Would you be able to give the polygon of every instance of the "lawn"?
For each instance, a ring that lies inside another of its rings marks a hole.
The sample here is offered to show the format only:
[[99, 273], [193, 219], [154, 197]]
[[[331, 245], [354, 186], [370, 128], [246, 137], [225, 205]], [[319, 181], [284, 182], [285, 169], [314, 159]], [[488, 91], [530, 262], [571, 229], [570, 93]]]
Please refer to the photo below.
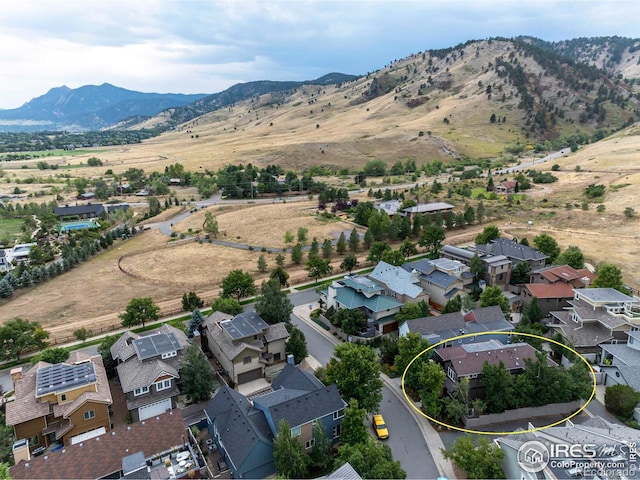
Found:
[[0, 219], [0, 243], [6, 243], [5, 239], [11, 240], [8, 243], [13, 244], [13, 240], [18, 237], [22, 234], [22, 228], [24, 221], [21, 219]]

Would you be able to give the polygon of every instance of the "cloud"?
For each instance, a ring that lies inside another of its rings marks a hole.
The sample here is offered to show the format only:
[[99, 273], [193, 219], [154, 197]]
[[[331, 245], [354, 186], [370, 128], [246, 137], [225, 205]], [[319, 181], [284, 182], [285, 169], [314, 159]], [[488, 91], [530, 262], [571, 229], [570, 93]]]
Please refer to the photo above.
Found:
[[110, 0], [45, 2], [34, 0], [6, 3], [0, 18], [0, 71], [0, 108], [16, 107], [53, 87], [65, 84], [71, 87], [108, 82], [121, 87], [144, 91], [192, 93], [214, 93], [240, 81], [263, 79], [282, 80], [306, 80], [333, 71], [357, 74], [375, 70], [394, 60], [422, 50], [449, 47], [468, 40], [500, 36], [533, 35], [546, 40], [605, 35], [637, 36], [636, 18], [640, 17], [640, 2], [623, 0], [597, 1], [514, 0], [346, 1], [277, 1], [239, 0], [232, 1]]

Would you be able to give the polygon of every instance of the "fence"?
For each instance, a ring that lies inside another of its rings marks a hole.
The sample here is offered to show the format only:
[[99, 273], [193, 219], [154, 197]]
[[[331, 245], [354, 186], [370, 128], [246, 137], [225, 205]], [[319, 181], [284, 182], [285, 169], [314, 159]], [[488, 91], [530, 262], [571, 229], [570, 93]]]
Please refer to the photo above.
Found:
[[510, 410], [506, 410], [504, 413], [482, 415], [475, 418], [464, 418], [465, 427], [473, 429], [484, 426], [496, 423], [540, 417], [560, 415], [566, 415], [576, 411], [582, 406], [582, 402], [577, 401], [572, 402], [548, 404], [548, 405], [537, 407], [528, 407]]

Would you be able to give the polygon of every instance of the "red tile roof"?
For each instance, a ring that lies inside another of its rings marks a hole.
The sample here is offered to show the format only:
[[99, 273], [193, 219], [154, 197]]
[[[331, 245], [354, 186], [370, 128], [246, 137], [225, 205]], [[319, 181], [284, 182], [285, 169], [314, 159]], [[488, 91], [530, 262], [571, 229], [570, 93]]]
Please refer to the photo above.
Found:
[[491, 365], [497, 365], [502, 361], [508, 370], [517, 370], [525, 367], [525, 359], [530, 359], [535, 361], [537, 350], [530, 345], [525, 343], [518, 343], [481, 351], [468, 351], [462, 346], [451, 347], [438, 349], [435, 352], [445, 361], [451, 361], [451, 366], [459, 377], [481, 373], [485, 362]]
[[523, 287], [531, 293], [531, 295], [540, 299], [551, 298], [567, 298], [569, 299], [574, 298], [574, 287], [570, 284], [562, 282], [550, 284], [539, 283], [527, 284]]
[[121, 470], [123, 457], [142, 451], [146, 457], [161, 453], [181, 445], [186, 437], [185, 427], [182, 414], [179, 410], [174, 410], [141, 422], [137, 422], [72, 446], [67, 446], [60, 450], [32, 458], [27, 462], [22, 461], [10, 469], [11, 478], [18, 479], [91, 479], [100, 478], [114, 472]]

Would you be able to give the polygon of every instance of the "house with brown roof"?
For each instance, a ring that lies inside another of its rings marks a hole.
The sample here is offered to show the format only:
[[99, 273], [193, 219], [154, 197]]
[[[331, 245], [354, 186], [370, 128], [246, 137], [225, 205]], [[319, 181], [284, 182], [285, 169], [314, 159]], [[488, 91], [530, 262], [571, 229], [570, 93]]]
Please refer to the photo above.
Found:
[[215, 312], [204, 320], [203, 326], [205, 331], [206, 341], [209, 349], [232, 380], [237, 385], [264, 378], [266, 367], [285, 362], [286, 358], [285, 345], [289, 335], [284, 322], [269, 325], [253, 311], [242, 313], [234, 317], [220, 312]]
[[519, 182], [516, 180], [508, 180], [500, 183], [495, 186], [495, 192], [499, 195], [506, 195], [510, 194], [517, 193], [519, 189]]
[[30, 451], [42, 452], [50, 448], [72, 445], [112, 430], [109, 409], [113, 401], [102, 359], [100, 355], [91, 356], [74, 351], [66, 362], [55, 364], [40, 361], [24, 373], [19, 369], [13, 369], [12, 374], [14, 384], [15, 400], [6, 404], [6, 424], [13, 427], [15, 439], [27, 439]]
[[97, 436], [39, 456], [28, 456], [16, 458], [16, 463], [10, 470], [11, 477], [15, 479], [84, 479], [107, 478], [151, 478], [155, 479], [182, 478], [200, 478], [198, 456], [192, 446], [190, 432], [185, 427], [183, 417], [179, 410], [174, 410], [131, 425], [123, 426]]
[[[492, 366], [498, 365], [502, 362], [507, 370], [512, 374], [521, 373], [526, 367], [525, 360], [535, 361], [538, 351], [530, 345], [523, 342], [506, 345], [495, 339], [482, 342], [472, 343], [435, 350], [435, 360], [442, 365], [446, 374], [445, 389], [450, 393], [458, 389], [460, 380], [465, 377], [469, 379], [470, 394], [471, 398], [482, 397], [483, 389], [481, 384], [482, 372], [485, 362]], [[549, 360], [550, 367], [557, 365]]]
[[110, 351], [113, 359], [117, 362], [116, 370], [122, 389], [126, 396], [127, 407], [133, 421], [140, 421], [163, 413], [176, 407], [179, 390], [177, 383], [180, 377], [179, 372], [182, 356], [189, 344], [185, 333], [165, 323], [160, 328], [140, 334], [127, 331], [113, 344]]
[[533, 297], [537, 298], [538, 304], [543, 314], [547, 315], [549, 312], [563, 309], [569, 307], [569, 300], [574, 299], [574, 288], [585, 288], [589, 286], [596, 276], [586, 269], [577, 270], [567, 265], [555, 265], [536, 270], [530, 273], [530, 283], [523, 285], [521, 291], [521, 295], [523, 306], [527, 306], [531, 301]]

